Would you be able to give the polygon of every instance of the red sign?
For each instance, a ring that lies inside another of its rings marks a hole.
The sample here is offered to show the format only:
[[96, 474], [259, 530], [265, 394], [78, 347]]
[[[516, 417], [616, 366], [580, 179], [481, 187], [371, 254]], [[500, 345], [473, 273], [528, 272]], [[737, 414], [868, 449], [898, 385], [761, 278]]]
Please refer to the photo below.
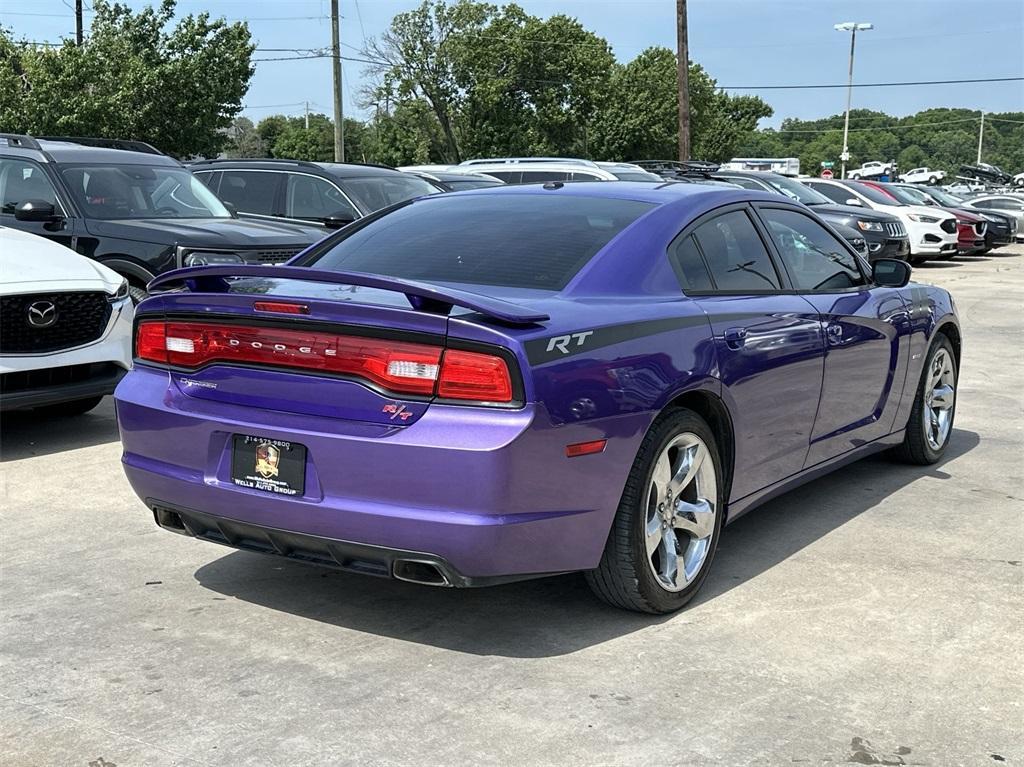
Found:
[[834, 174], [831, 169], [826, 168], [822, 170], [821, 174], [821, 178], [826, 179], [832, 179]]

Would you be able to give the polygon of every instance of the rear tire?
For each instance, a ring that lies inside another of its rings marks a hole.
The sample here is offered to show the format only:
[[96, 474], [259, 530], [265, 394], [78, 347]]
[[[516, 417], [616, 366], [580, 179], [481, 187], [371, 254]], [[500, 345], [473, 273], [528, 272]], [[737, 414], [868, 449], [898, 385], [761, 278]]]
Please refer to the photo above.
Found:
[[102, 396], [97, 396], [84, 399], [76, 400], [35, 408], [35, 412], [43, 416], [56, 417], [68, 417], [81, 415], [95, 408], [102, 401]]
[[693, 411], [679, 408], [659, 416], [644, 439], [631, 470], [598, 567], [584, 574], [594, 594], [610, 605], [628, 610], [657, 614], [669, 613], [681, 609], [695, 596], [710, 570], [720, 535], [724, 513], [723, 492], [724, 483], [716, 439], [708, 424]]
[[956, 404], [956, 389], [958, 382], [958, 369], [951, 341], [943, 334], [939, 334], [932, 343], [922, 371], [910, 417], [907, 424], [903, 443], [892, 451], [893, 457], [904, 462], [919, 465], [931, 465], [940, 460], [947, 449], [952, 433]]

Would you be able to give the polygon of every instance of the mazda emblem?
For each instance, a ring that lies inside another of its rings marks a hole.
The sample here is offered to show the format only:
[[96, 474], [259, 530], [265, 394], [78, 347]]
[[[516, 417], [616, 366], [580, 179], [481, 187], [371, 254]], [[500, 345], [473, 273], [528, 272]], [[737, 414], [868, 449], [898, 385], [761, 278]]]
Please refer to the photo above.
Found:
[[57, 321], [57, 308], [53, 302], [46, 300], [41, 300], [30, 304], [28, 308], [28, 321], [31, 326], [38, 328], [46, 328], [51, 326]]

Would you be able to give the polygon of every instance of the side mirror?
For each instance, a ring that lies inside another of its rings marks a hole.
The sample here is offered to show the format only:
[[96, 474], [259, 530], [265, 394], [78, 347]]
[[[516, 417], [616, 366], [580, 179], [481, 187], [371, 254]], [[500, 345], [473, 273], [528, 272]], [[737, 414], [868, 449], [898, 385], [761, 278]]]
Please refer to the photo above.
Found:
[[339, 229], [356, 220], [351, 213], [345, 212], [339, 212], [322, 218], [322, 223], [329, 229]]
[[845, 204], [851, 206], [862, 207], [863, 205], [860, 199], [856, 198], [850, 198], [845, 201]]
[[232, 218], [238, 218], [238, 212], [237, 208], [233, 203], [222, 201], [223, 206], [227, 209]]
[[911, 267], [907, 262], [900, 260], [883, 258], [872, 262], [872, 279], [877, 285], [889, 287], [903, 287], [908, 284], [911, 276]]
[[37, 199], [31, 199], [23, 201], [16, 206], [15, 211], [15, 219], [19, 221], [42, 222], [50, 222], [60, 218], [55, 209], [54, 205], [49, 202]]

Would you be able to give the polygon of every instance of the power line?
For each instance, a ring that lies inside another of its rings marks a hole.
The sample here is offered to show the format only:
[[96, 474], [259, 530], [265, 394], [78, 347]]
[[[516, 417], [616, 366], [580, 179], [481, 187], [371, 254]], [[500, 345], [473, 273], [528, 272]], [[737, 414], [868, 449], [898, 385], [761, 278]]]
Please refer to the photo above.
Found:
[[[1024, 81], [1024, 76], [1018, 77], [985, 78], [946, 80], [899, 82], [869, 83], [853, 83], [852, 88], [890, 87], [979, 83]], [[742, 86], [715, 86], [720, 90], [790, 90], [847, 88], [849, 84], [843, 83], [841, 84], [816, 84], [782, 85]]]
[[[261, 62], [291, 61], [313, 59], [333, 58], [332, 53], [316, 53], [308, 55], [302, 55], [286, 57], [275, 57], [256, 59], [250, 60], [254, 63]], [[380, 65], [387, 65], [387, 62], [373, 60], [349, 56], [339, 55], [337, 58], [341, 60]]]

